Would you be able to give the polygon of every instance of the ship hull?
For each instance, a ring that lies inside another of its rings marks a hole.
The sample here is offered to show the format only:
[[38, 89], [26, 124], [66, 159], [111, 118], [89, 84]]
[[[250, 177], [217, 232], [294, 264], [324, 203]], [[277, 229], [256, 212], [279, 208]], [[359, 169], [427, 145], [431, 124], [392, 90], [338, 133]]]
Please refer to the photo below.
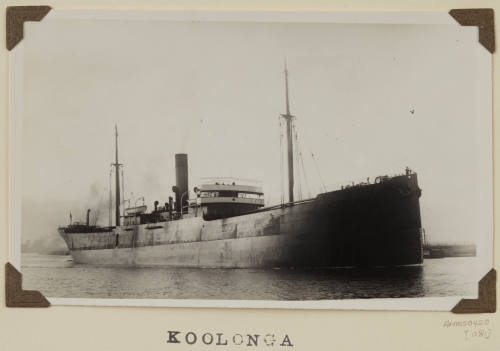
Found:
[[[264, 268], [287, 267], [333, 267], [379, 265], [401, 265], [422, 263], [418, 251], [414, 253], [409, 251], [401, 252], [398, 256], [390, 252], [375, 252], [365, 256], [364, 260], [360, 260], [364, 253], [373, 251], [374, 247], [367, 247], [357, 252], [360, 257], [339, 253], [334, 250], [325, 250], [325, 244], [322, 240], [290, 235], [269, 235], [269, 236], [184, 243], [169, 244], [131, 248], [119, 248], [95, 250], [76, 250], [71, 252], [74, 261], [78, 263], [100, 265], [127, 266], [162, 266], [212, 268]], [[374, 260], [372, 255], [386, 258]], [[399, 235], [412, 235], [412, 233], [399, 233]]]
[[365, 185], [323, 194], [312, 200], [219, 220], [206, 221], [199, 217], [150, 224], [118, 227], [107, 233], [67, 233], [60, 231], [68, 246], [75, 262], [87, 264], [129, 266], [223, 267], [230, 268], [315, 267], [371, 266], [421, 264], [423, 258], [419, 201], [420, 193], [416, 174], [391, 178], [378, 184]]

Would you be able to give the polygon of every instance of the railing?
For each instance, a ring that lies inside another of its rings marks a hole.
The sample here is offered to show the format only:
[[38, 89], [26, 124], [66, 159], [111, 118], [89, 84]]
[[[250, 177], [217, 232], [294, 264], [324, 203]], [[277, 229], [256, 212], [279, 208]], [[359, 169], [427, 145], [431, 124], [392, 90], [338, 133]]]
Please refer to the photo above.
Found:
[[264, 199], [256, 198], [257, 199], [252, 198], [234, 197], [203, 197], [199, 198], [200, 202], [198, 202], [202, 205], [212, 203], [210, 204], [217, 203], [232, 203], [249, 204], [264, 205]]
[[217, 183], [222, 184], [228, 185], [232, 185], [233, 183], [237, 185], [243, 185], [262, 186], [262, 180], [250, 179], [246, 178], [228, 177], [204, 177], [200, 179], [202, 185], [208, 185]]

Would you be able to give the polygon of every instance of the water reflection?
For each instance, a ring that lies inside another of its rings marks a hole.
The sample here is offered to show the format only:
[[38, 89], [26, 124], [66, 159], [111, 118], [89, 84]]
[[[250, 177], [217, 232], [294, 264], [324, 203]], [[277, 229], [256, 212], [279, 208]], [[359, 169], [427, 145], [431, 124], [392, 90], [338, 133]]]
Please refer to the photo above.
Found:
[[277, 300], [319, 300], [412, 297], [474, 295], [478, 281], [466, 273], [474, 258], [454, 258], [426, 261], [423, 266], [328, 269], [208, 269], [151, 267], [147, 268], [123, 268], [101, 267], [73, 264], [66, 258], [33, 258], [23, 259], [23, 285], [25, 289], [36, 289], [51, 297], [110, 298], [212, 299]]

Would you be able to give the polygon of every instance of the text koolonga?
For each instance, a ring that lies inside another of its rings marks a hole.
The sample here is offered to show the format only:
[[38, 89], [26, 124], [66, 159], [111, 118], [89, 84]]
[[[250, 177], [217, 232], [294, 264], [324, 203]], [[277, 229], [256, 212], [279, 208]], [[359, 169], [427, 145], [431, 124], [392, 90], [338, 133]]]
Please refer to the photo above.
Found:
[[236, 345], [237, 346], [254, 346], [265, 345], [270, 347], [274, 346], [289, 347], [293, 347], [290, 337], [286, 334], [283, 336], [278, 336], [271, 333], [263, 335], [257, 334], [244, 334], [236, 333], [232, 335], [226, 335], [223, 333], [214, 333], [208, 332], [202, 333], [198, 333], [191, 331], [184, 333], [180, 331], [174, 331], [168, 330], [168, 336], [167, 343], [176, 344], [186, 343], [190, 345], [201, 344], [216, 346]]

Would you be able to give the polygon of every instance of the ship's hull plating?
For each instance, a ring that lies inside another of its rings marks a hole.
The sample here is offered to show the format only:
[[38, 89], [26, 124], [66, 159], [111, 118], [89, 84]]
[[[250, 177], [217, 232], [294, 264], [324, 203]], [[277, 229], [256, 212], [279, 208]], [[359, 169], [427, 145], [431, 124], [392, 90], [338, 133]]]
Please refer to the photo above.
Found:
[[88, 264], [142, 266], [217, 267], [243, 268], [248, 267], [314, 267], [376, 265], [401, 265], [422, 263], [423, 258], [419, 201], [420, 193], [416, 174], [391, 178], [378, 184], [365, 185], [323, 194], [310, 201], [225, 219], [205, 221], [199, 216], [180, 220], [126, 227], [122, 226], [106, 233], [67, 233], [60, 231], [68, 246], [75, 262]]

